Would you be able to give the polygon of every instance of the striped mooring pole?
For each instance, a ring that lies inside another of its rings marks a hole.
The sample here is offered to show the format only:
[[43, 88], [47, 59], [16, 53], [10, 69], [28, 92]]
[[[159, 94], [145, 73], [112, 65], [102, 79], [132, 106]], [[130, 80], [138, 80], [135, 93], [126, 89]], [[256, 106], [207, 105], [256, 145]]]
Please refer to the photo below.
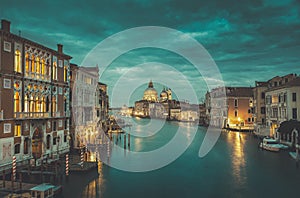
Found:
[[81, 149], [81, 168], [83, 168], [84, 156], [83, 149]]
[[17, 169], [16, 162], [16, 156], [13, 156], [12, 167], [12, 178], [14, 182], [16, 179], [16, 167]]
[[69, 174], [69, 157], [67, 153], [66, 155], [66, 176], [70, 175]]

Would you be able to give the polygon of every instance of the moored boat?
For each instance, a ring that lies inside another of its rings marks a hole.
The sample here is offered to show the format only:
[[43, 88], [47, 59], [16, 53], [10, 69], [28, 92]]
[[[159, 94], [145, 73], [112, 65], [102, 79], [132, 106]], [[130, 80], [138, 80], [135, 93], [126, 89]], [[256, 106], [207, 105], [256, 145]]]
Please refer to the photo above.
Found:
[[62, 189], [62, 187], [60, 186], [56, 186], [48, 183], [44, 183], [39, 185], [38, 185], [30, 189], [31, 194], [30, 192], [32, 198], [38, 198], [36, 197], [43, 198], [50, 198], [55, 197], [61, 193]]
[[270, 138], [264, 138], [262, 142], [260, 144], [260, 148], [270, 151], [277, 152], [281, 149], [287, 149], [288, 147], [288, 146], [278, 143], [277, 140]]

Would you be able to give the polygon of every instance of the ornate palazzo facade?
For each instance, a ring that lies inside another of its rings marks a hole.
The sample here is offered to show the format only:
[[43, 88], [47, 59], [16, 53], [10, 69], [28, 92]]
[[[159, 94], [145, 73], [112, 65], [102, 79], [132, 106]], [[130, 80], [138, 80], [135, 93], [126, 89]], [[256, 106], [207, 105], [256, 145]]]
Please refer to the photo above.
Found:
[[69, 109], [70, 93], [70, 89], [69, 74], [70, 66], [69, 62], [71, 57], [63, 53], [63, 47], [60, 43], [57, 50], [50, 49], [44, 46], [29, 40], [13, 34], [10, 31], [10, 22], [2, 19], [2, 27], [0, 31], [0, 92], [1, 96], [0, 103], [0, 169], [9, 169], [11, 165], [12, 157], [16, 155], [18, 163], [30, 163], [34, 165], [40, 165], [43, 159], [49, 161], [58, 159], [59, 155], [69, 151], [69, 119], [70, 113]]

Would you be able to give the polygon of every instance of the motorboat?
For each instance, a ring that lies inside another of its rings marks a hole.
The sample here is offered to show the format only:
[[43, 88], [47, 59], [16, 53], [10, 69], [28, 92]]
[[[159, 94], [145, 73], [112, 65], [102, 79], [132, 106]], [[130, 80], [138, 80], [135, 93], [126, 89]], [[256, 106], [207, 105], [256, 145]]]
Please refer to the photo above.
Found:
[[288, 149], [288, 146], [287, 146], [283, 144], [278, 143], [278, 141], [274, 139], [270, 138], [264, 138], [262, 142], [260, 144], [260, 148], [270, 151], [277, 152], [281, 149]]

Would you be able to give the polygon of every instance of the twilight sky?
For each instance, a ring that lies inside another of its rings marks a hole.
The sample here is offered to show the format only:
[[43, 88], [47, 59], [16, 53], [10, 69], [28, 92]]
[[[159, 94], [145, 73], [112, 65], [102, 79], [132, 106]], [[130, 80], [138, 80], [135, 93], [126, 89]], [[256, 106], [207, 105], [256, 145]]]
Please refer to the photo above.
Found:
[[[163, 26], [178, 30], [195, 39], [205, 47], [216, 63], [222, 75], [225, 84], [231, 86], [253, 86], [255, 80], [261, 81], [270, 79], [274, 76], [295, 73], [299, 74], [300, 58], [300, 2], [296, 0], [247, 0], [243, 1], [229, 0], [212, 0], [208, 1], [188, 0], [161, 0], [157, 1], [143, 0], [128, 1], [124, 0], [113, 1], [109, 0], [87, 1], [66, 0], [62, 1], [32, 1], [2, 0], [0, 4], [0, 17], [12, 21], [11, 29], [16, 35], [20, 29], [22, 36], [52, 48], [56, 49], [56, 43], [63, 43], [65, 52], [73, 57], [72, 62], [80, 65], [86, 55], [100, 42], [109, 36], [129, 28], [141, 26]], [[106, 70], [100, 80], [108, 85], [110, 90], [114, 87], [114, 83], [126, 72], [136, 65], [153, 62], [171, 65], [187, 78], [192, 85], [200, 100], [207, 89], [206, 85], [200, 75], [192, 68], [190, 63], [180, 56], [166, 50], [146, 48], [132, 51], [121, 56], [112, 63], [109, 70]], [[163, 70], [159, 67], [131, 73], [128, 80], [134, 80], [143, 90], [148, 82], [155, 75], [163, 73], [164, 77], [172, 79], [166, 86], [184, 91], [179, 82], [168, 69]], [[130, 102], [141, 97], [141, 93], [137, 90]], [[117, 50], [118, 46], [111, 46], [110, 50]], [[120, 100], [114, 106], [126, 103]], [[155, 84], [160, 93], [162, 86]], [[126, 45], [126, 41], [119, 44]], [[101, 66], [101, 60], [97, 65]]]

